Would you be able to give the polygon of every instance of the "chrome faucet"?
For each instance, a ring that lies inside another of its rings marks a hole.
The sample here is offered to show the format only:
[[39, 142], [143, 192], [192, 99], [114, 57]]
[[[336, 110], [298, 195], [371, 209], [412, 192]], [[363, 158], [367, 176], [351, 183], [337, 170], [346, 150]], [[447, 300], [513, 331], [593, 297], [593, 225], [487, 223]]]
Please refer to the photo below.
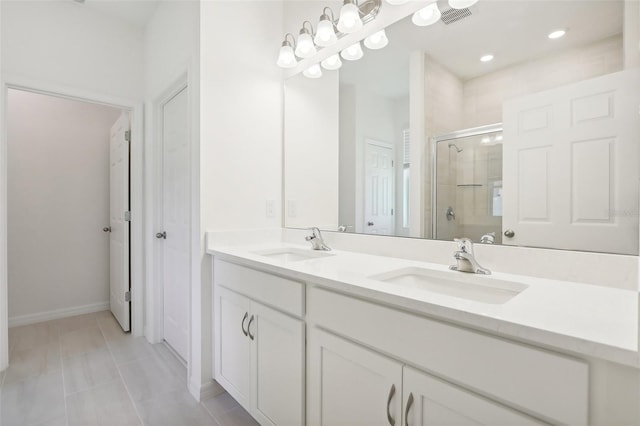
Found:
[[313, 250], [331, 251], [331, 249], [324, 241], [320, 231], [318, 227], [313, 227], [309, 229], [312, 231], [312, 235], [306, 236], [305, 240], [311, 243]]
[[457, 265], [451, 265], [449, 269], [462, 272], [468, 272], [472, 273], [490, 275], [491, 271], [479, 265], [474, 255], [473, 248], [473, 242], [468, 238], [464, 238], [458, 239], [454, 239], [458, 246], [458, 250], [454, 253], [454, 257], [457, 261]]
[[487, 244], [494, 244], [495, 240], [496, 234], [495, 232], [489, 232], [491, 233], [487, 233], [481, 236], [480, 243]]

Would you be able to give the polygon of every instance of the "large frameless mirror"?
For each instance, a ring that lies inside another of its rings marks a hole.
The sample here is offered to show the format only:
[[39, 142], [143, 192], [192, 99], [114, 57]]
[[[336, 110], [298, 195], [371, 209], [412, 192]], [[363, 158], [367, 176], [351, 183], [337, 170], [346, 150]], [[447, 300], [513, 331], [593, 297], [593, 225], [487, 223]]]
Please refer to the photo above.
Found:
[[325, 230], [449, 240], [466, 236], [478, 242], [638, 255], [638, 197], [640, 121], [637, 112], [640, 101], [640, 71], [637, 45], [624, 45], [625, 1], [610, 0], [537, 1], [533, 0], [503, 1], [482, 0], [461, 13], [450, 10], [445, 1], [436, 3], [443, 16], [431, 26], [417, 27], [410, 16], [386, 28], [389, 45], [379, 50], [364, 49], [364, 56], [356, 61], [345, 60], [338, 71], [323, 70], [323, 77], [311, 79], [299, 74], [285, 81], [285, 226], [299, 228], [317, 226]]

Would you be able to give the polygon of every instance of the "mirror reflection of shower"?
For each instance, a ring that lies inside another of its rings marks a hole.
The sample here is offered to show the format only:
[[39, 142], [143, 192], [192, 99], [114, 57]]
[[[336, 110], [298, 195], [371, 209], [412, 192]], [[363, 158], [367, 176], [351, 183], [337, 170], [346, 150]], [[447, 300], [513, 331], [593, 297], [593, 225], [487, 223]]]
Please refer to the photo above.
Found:
[[469, 237], [475, 242], [488, 244], [501, 243], [502, 227], [502, 124], [497, 124], [462, 130], [433, 138], [433, 151], [432, 201], [432, 234], [434, 238], [449, 240], [462, 237]]

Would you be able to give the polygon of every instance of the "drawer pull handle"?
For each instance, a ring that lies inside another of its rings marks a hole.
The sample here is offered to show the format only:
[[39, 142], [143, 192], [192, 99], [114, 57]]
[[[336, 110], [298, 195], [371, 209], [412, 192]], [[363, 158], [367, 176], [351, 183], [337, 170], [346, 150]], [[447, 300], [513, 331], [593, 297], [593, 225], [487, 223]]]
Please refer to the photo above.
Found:
[[411, 392], [407, 400], [405, 411], [405, 426], [409, 426], [409, 419], [408, 421], [409, 416], [409, 412], [412, 405], [414, 401], [413, 395]]
[[395, 419], [391, 416], [390, 409], [391, 402], [395, 394], [396, 389], [394, 384], [392, 384], [388, 397], [387, 406], [387, 418], [390, 425], [393, 426], [395, 425]]
[[246, 331], [244, 325], [248, 317], [248, 313], [246, 312], [242, 320], [241, 326], [243, 334], [246, 336], [248, 336], [248, 328]]
[[250, 339], [253, 340], [254, 340], [254, 335], [251, 334], [250, 329], [251, 325], [254, 320], [254, 315], [252, 315], [249, 321], [247, 328], [247, 333]]

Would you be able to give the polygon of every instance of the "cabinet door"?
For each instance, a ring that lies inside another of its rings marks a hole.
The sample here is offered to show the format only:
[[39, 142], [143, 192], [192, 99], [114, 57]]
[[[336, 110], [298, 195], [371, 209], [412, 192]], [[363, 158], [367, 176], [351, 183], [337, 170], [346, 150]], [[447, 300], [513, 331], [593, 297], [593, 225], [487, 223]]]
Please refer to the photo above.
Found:
[[304, 358], [305, 338], [305, 326], [303, 322], [254, 302], [251, 311], [252, 320], [249, 329], [249, 336], [252, 340], [251, 361], [252, 398], [251, 411], [254, 417], [263, 425], [304, 425], [305, 377], [305, 362]]
[[400, 425], [401, 403], [402, 366], [399, 362], [392, 360], [351, 342], [314, 328], [310, 330], [307, 348], [309, 364], [308, 375], [309, 384], [308, 391], [308, 424], [332, 426], [343, 425], [355, 426], [359, 425], [376, 426]]
[[222, 287], [216, 287], [217, 311], [216, 317], [217, 321], [217, 351], [215, 360], [216, 366], [216, 379], [243, 407], [249, 407], [250, 397], [250, 370], [251, 342], [246, 331], [249, 322], [251, 303], [248, 299]]
[[440, 380], [412, 368], [405, 366], [403, 376], [403, 424], [409, 426], [466, 426], [479, 425], [496, 426], [501, 425], [518, 426], [541, 425], [545, 424], [530, 417], [453, 385]]

